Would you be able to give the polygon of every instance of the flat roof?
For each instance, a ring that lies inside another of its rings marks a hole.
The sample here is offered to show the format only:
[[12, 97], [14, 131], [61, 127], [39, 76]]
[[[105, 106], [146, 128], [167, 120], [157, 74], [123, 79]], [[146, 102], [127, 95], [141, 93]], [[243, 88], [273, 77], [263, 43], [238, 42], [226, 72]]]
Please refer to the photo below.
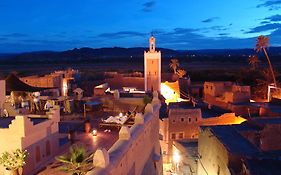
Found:
[[15, 117], [0, 117], [0, 128], [9, 128], [9, 126], [12, 122], [13, 119], [14, 121]]
[[[9, 128], [9, 126], [15, 118], [16, 117], [0, 117], [0, 128]], [[30, 121], [35, 125], [39, 124], [50, 119], [46, 118], [33, 118], [29, 117]]]
[[168, 109], [201, 109], [202, 117], [203, 118], [210, 118], [220, 116], [226, 113], [233, 113], [229, 110], [226, 110], [216, 106], [212, 106], [209, 110], [207, 104], [203, 103], [198, 103], [194, 108], [191, 102], [176, 102], [174, 103], [169, 103]]
[[260, 152], [260, 150], [249, 141], [240, 134], [234, 127], [230, 126], [210, 126], [209, 128], [216, 138], [218, 138], [221, 142], [226, 148], [230, 153], [235, 154], [247, 156], [248, 155], [253, 156]]
[[246, 167], [250, 172], [252, 174], [269, 175], [269, 174], [274, 175], [280, 175], [281, 173], [281, 160], [275, 159], [248, 159], [244, 160]]

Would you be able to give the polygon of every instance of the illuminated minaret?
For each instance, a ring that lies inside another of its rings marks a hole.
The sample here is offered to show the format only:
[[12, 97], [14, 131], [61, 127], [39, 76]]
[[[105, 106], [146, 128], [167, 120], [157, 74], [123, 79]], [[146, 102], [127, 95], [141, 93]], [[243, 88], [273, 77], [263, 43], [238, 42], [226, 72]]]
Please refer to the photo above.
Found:
[[152, 35], [149, 40], [150, 47], [149, 51], [145, 51], [144, 54], [144, 65], [145, 91], [160, 91], [161, 79], [161, 52], [155, 50], [155, 39]]

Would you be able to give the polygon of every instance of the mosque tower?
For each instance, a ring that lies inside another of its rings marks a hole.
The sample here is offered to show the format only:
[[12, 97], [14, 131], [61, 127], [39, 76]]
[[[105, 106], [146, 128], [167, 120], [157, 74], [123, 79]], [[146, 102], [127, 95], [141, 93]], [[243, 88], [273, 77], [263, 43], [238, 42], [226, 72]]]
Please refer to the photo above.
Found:
[[145, 91], [155, 91], [155, 90], [160, 92], [161, 78], [161, 53], [160, 51], [156, 51], [155, 39], [152, 35], [149, 40], [150, 48], [149, 46], [149, 51], [145, 51], [144, 54], [144, 67]]

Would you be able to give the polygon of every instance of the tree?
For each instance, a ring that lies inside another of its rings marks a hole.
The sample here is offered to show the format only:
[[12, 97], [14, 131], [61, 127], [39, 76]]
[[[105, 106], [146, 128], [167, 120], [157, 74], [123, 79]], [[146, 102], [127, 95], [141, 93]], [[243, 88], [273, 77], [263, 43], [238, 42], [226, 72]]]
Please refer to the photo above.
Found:
[[[256, 79], [257, 83], [256, 87], [254, 88], [254, 92], [255, 96], [264, 98], [264, 100], [267, 96], [268, 88], [268, 84], [272, 83], [273, 79], [272, 80], [271, 72], [268, 67], [268, 69], [262, 70], [260, 73], [260, 78], [258, 78]], [[278, 72], [274, 72], [275, 75], [279, 75]]]
[[170, 67], [174, 72], [175, 75], [177, 73], [177, 69], [179, 66], [179, 64], [178, 59], [171, 59], [171, 63], [169, 65]]
[[177, 76], [178, 74], [179, 78], [183, 78], [186, 74], [186, 71], [182, 69], [179, 69], [177, 72]]
[[251, 69], [254, 70], [256, 70], [260, 62], [260, 60], [259, 60], [257, 55], [254, 55], [252, 56], [248, 59], [249, 63], [250, 66], [251, 64]]
[[269, 46], [269, 38], [265, 36], [262, 35], [258, 37], [256, 41], [256, 45], [255, 49], [258, 53], [259, 52], [263, 51], [267, 59], [269, 66], [269, 67], [273, 81], [275, 87], [277, 87], [277, 84], [273, 69], [272, 65], [267, 52], [266, 50]]
[[86, 150], [84, 147], [77, 145], [75, 145], [71, 147], [68, 154], [61, 156], [57, 157], [56, 159], [64, 164], [61, 168], [64, 171], [73, 173], [71, 174], [73, 175], [85, 175], [92, 167], [92, 163], [90, 160], [92, 159], [92, 155], [88, 156], [87, 155]]

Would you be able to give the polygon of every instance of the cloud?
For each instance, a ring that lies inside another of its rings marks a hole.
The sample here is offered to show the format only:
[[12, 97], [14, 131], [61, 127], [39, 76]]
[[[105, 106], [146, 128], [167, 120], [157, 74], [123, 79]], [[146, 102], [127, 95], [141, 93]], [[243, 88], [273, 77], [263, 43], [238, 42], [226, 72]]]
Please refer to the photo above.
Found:
[[119, 31], [121, 32], [109, 33], [103, 33], [99, 35], [98, 36], [98, 37], [109, 38], [119, 38], [134, 37], [144, 37], [144, 36], [148, 34], [146, 33], [144, 33], [132, 31]]
[[222, 36], [228, 36], [230, 34], [228, 33], [220, 33], [217, 35]]
[[149, 1], [141, 5], [143, 6], [142, 11], [147, 12], [151, 12], [152, 11], [154, 6], [155, 6], [156, 2], [157, 1], [152, 0], [150, 1]]
[[277, 14], [269, 17], [264, 18], [264, 20], [268, 20], [272, 22], [277, 22], [281, 21], [281, 15]]
[[281, 8], [281, 0], [266, 0], [264, 3], [257, 5], [257, 8], [265, 7], [269, 9], [270, 10], [277, 10]]
[[214, 21], [220, 19], [219, 17], [210, 17], [212, 18], [207, 18], [207, 19], [200, 21], [204, 23], [209, 23]]
[[238, 38], [228, 37], [228, 33], [221, 33], [216, 37], [210, 37], [203, 35], [197, 32], [201, 32], [200, 29], [186, 28], [176, 28], [171, 31], [168, 31], [164, 33], [157, 35], [156, 36], [158, 42], [159, 40], [159, 43], [160, 47], [164, 47], [176, 49], [186, 49], [190, 50], [195, 49], [200, 49], [229, 48], [247, 48], [252, 47], [254, 46], [255, 38]]
[[29, 35], [21, 33], [11, 33], [9, 34], [5, 34], [1, 36], [5, 37], [9, 37], [16, 38], [28, 37]]
[[250, 31], [246, 31], [245, 34], [254, 33], [258, 33], [267, 31], [274, 30], [281, 28], [281, 24], [279, 23], [271, 23], [267, 24], [255, 27], [250, 29]]
[[223, 26], [213, 26], [208, 29], [219, 31], [224, 31], [228, 29], [227, 27]]

